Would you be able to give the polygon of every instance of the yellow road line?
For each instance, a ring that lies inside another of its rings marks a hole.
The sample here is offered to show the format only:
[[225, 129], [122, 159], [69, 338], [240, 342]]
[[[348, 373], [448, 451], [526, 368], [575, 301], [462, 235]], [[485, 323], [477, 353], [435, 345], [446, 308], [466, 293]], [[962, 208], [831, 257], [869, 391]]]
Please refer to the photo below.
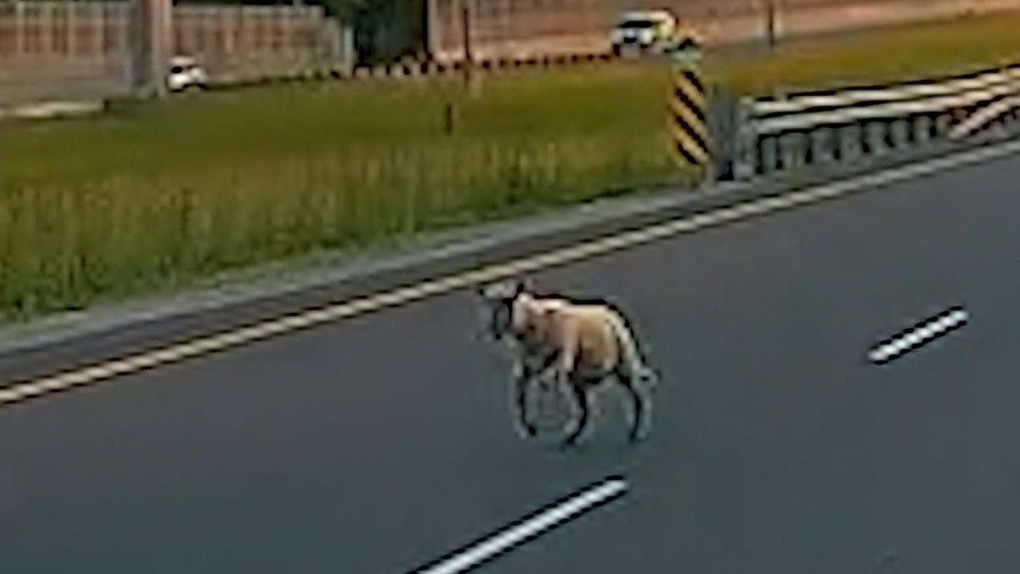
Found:
[[364, 314], [446, 293], [469, 286], [577, 261], [691, 231], [837, 197], [865, 188], [889, 184], [1006, 155], [1020, 151], [1020, 140], [996, 146], [964, 152], [952, 156], [892, 169], [769, 198], [755, 200], [590, 241], [532, 256], [520, 258], [426, 281], [420, 283], [266, 321], [251, 326], [198, 338], [185, 342], [30, 381], [8, 385], [0, 391], [0, 406], [120, 376], [222, 350], [316, 325]]

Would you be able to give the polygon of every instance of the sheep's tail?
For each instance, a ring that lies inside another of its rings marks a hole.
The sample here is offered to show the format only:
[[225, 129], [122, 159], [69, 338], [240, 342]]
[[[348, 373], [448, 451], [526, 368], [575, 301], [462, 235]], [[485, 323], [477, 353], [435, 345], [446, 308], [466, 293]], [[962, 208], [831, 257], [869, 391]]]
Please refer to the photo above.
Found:
[[655, 388], [658, 383], [658, 377], [654, 370], [648, 367], [642, 358], [633, 335], [623, 319], [618, 313], [611, 311], [606, 315], [620, 345], [622, 358], [630, 375], [649, 388]]

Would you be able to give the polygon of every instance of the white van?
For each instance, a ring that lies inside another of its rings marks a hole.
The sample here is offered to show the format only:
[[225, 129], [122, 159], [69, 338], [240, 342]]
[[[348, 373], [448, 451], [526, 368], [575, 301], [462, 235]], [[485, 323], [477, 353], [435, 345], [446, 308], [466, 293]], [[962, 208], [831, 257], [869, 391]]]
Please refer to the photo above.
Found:
[[650, 52], [654, 53], [659, 52], [674, 40], [678, 32], [678, 22], [676, 17], [670, 12], [666, 10], [650, 10], [646, 11], [630, 11], [621, 13], [610, 34], [613, 53], [618, 57], [629, 51], [636, 51], [640, 53]]
[[205, 70], [198, 64], [194, 58], [183, 56], [177, 56], [170, 58], [169, 69], [166, 78], [167, 89], [172, 92], [179, 92], [192, 87], [206, 89], [207, 76]]

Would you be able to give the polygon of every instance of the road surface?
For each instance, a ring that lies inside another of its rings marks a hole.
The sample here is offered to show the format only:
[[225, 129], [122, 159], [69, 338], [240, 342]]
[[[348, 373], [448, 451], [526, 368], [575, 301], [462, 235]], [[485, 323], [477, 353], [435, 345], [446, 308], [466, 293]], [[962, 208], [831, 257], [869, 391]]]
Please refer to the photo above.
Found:
[[[556, 572], [747, 573], [1020, 572], [1020, 353], [1018, 157], [1012, 157], [864, 194], [684, 236], [540, 274], [540, 283], [580, 295], [609, 294], [628, 311], [663, 378], [649, 442], [628, 449], [619, 395], [607, 393], [584, 450], [567, 454], [519, 439], [509, 422], [503, 358], [480, 337], [472, 293], [456, 293], [0, 410], [0, 554], [3, 572], [36, 574], [81, 572], [173, 574], [404, 573], [607, 474], [624, 474], [631, 486], [630, 494], [483, 567], [488, 574]], [[868, 364], [865, 354], [875, 342], [955, 304], [966, 305], [971, 321], [959, 331], [883, 367]]]

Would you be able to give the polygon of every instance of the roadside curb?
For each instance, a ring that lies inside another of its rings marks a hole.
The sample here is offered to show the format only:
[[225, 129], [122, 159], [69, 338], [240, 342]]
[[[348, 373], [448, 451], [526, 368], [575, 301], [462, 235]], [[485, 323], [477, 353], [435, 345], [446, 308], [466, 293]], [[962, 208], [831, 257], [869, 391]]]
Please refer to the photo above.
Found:
[[527, 256], [737, 204], [905, 165], [982, 147], [991, 147], [1013, 136], [1000, 134], [964, 142], [943, 142], [861, 162], [853, 166], [835, 165], [802, 174], [782, 174], [755, 182], [709, 185], [698, 191], [679, 188], [552, 211], [526, 220], [504, 221], [471, 230], [472, 239], [450, 243], [415, 253], [391, 255], [364, 265], [347, 266], [285, 282], [246, 289], [229, 286], [172, 296], [130, 311], [131, 303], [113, 306], [113, 311], [97, 310], [58, 316], [37, 322], [0, 329], [0, 388], [67, 369], [235, 329], [303, 310], [312, 309], [505, 260]]

